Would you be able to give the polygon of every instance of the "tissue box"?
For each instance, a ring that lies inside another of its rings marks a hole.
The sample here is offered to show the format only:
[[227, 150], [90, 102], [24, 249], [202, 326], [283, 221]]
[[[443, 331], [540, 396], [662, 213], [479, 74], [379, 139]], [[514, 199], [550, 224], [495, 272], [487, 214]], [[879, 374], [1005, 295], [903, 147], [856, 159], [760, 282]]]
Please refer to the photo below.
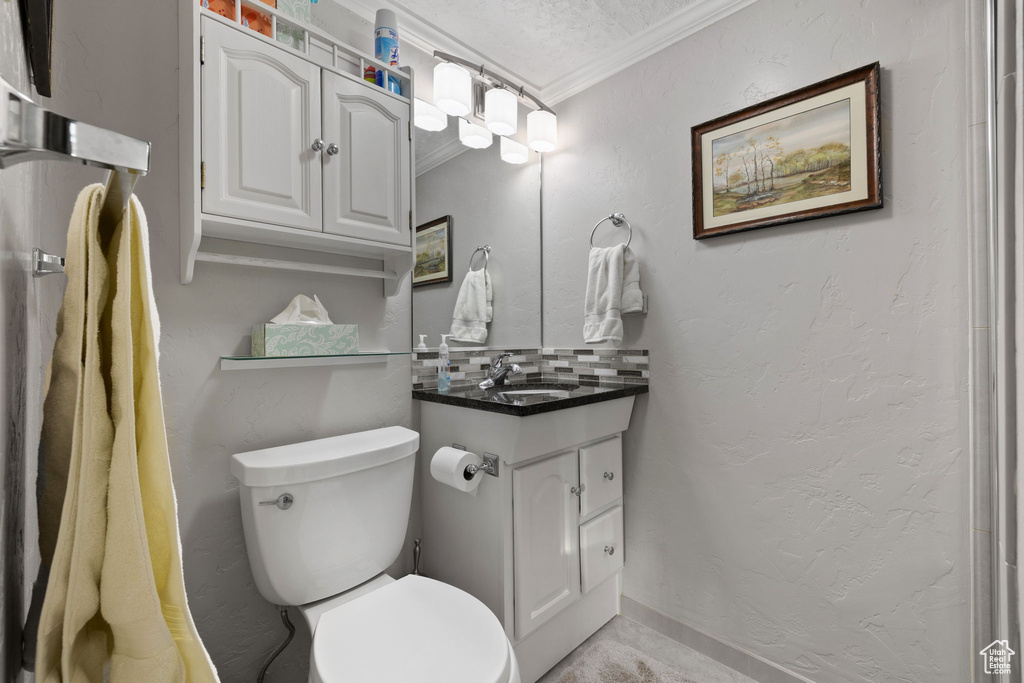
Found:
[[280, 324], [266, 323], [253, 326], [251, 352], [253, 356], [271, 356], [275, 357], [288, 356], [339, 355], [358, 353], [358, 325], [302, 324]]

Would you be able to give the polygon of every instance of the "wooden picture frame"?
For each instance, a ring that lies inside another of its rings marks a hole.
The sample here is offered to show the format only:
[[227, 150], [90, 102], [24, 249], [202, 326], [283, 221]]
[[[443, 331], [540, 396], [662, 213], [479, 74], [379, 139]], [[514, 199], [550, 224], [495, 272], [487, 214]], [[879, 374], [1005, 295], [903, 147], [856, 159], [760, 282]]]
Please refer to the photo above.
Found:
[[880, 67], [876, 62], [693, 127], [692, 132], [693, 237], [697, 239], [882, 207], [879, 75]]
[[423, 224], [416, 228], [412, 285], [414, 287], [435, 284], [453, 282], [452, 250], [452, 232], [453, 222], [451, 214]]

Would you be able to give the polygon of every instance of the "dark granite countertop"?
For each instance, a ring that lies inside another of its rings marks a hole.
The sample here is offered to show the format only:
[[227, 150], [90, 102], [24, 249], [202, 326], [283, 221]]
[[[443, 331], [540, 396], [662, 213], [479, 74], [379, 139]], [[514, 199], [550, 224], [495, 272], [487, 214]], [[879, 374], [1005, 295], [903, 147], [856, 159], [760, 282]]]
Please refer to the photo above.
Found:
[[[418, 389], [412, 391], [412, 398], [420, 400], [521, 417], [533, 415], [641, 394], [648, 393], [648, 385], [598, 386], [580, 386], [573, 384], [535, 383], [519, 383], [483, 390], [475, 386], [454, 388], [447, 394], [440, 393], [435, 389]], [[505, 393], [526, 390], [552, 390], [556, 393], [513, 395]]]

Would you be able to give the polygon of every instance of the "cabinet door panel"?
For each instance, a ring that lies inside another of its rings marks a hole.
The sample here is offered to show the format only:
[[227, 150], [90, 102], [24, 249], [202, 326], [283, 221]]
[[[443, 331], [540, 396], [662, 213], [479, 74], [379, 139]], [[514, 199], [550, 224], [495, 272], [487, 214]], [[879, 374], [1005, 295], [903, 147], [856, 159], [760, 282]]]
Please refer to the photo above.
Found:
[[325, 142], [338, 145], [338, 154], [324, 156], [324, 230], [330, 233], [388, 243], [406, 245], [411, 244], [409, 106], [380, 91], [331, 72], [323, 71], [323, 117]]
[[521, 639], [580, 597], [580, 574], [578, 524], [578, 500], [570, 490], [578, 485], [577, 451], [573, 450], [513, 470], [513, 525], [515, 616], [516, 637]]
[[583, 487], [580, 501], [581, 509], [581, 516], [585, 518], [592, 513], [603, 508], [622, 497], [622, 459], [621, 436], [615, 437], [580, 448], [580, 476]]
[[587, 593], [624, 566], [624, 541], [622, 506], [617, 506], [606, 512], [580, 527], [582, 591]]
[[322, 232], [321, 167], [319, 153], [311, 149], [312, 141], [320, 136], [320, 68], [213, 21], [204, 20], [203, 26], [206, 48], [206, 61], [202, 68], [202, 145], [206, 184], [202, 192], [203, 212]]

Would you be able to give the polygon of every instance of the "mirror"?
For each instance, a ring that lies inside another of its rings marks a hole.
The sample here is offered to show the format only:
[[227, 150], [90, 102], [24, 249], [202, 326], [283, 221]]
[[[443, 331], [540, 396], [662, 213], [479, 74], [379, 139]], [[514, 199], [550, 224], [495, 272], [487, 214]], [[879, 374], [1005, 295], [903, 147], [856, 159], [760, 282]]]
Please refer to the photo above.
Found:
[[[426, 345], [433, 349], [441, 343], [440, 333], [450, 333], [457, 296], [471, 264], [476, 271], [485, 265], [482, 251], [472, 256], [478, 246], [490, 246], [487, 268], [491, 280], [493, 314], [484, 343], [450, 343], [450, 347], [471, 346], [522, 348], [541, 347], [541, 295], [540, 154], [530, 151], [527, 163], [515, 165], [500, 159], [500, 139], [496, 135], [490, 148], [470, 149], [461, 144], [458, 135], [458, 119], [449, 116], [447, 129], [435, 133], [416, 129], [416, 219], [420, 244], [413, 281], [413, 347], [419, 343], [419, 334], [427, 334]], [[444, 223], [449, 215], [450, 244], [444, 244]], [[417, 280], [434, 280], [420, 285]]]

